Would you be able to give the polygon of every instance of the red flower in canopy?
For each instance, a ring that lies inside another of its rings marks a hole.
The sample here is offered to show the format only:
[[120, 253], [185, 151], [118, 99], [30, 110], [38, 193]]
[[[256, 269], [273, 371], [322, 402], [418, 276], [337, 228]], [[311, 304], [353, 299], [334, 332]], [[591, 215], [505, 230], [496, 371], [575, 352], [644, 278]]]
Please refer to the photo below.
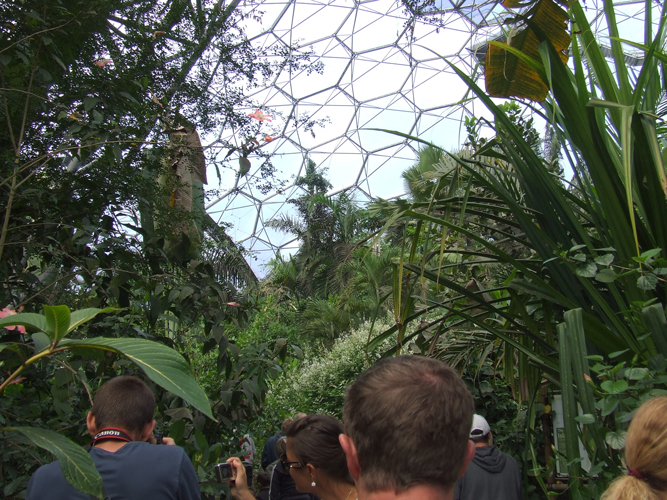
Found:
[[[7, 308], [3, 308], [0, 312], [0, 318], [4, 318], [13, 315], [18, 314], [14, 310]], [[4, 327], [8, 330], [12, 330], [17, 329], [21, 334], [25, 334], [26, 333], [25, 326], [15, 325], [13, 326], [6, 326]]]
[[262, 110], [259, 109], [256, 109], [256, 111], [247, 115], [261, 122], [266, 121], [271, 122], [272, 115], [267, 114], [262, 111]]

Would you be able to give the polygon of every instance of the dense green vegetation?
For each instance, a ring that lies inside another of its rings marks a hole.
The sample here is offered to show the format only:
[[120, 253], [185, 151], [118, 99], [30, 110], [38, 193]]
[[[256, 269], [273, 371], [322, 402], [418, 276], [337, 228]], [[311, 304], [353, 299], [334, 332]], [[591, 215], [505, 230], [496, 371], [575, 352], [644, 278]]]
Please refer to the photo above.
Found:
[[[647, 20], [643, 64], [636, 73], [628, 71], [611, 4], [606, 12], [614, 57], [605, 58], [578, 2], [565, 11], [549, 0], [534, 1], [518, 18], [517, 44], [492, 43], [486, 63], [488, 90], [520, 98], [498, 105], [476, 82], [454, 68], [495, 118], [466, 120], [467, 139], [456, 154], [426, 143], [403, 177], [410, 195], [361, 207], [346, 193], [328, 197], [328, 176], [311, 161], [297, 182], [305, 194], [291, 201], [294, 216], [275, 219], [270, 225], [299, 239], [300, 247], [292, 256], [276, 255], [264, 279], [257, 280], [232, 240], [203, 212], [203, 178], [193, 172], [205, 159], [198, 137], [226, 119], [247, 143], [257, 132], [256, 123], [237, 109], [248, 104], [242, 89], [254, 86], [276, 64], [309, 65], [308, 53], [294, 46], [287, 60], [251, 48], [240, 29], [243, 14], [236, 1], [221, 10], [216, 3], [81, 1], [28, 0], [0, 6], [2, 17], [0, 133], [0, 304], [3, 308], [0, 331], [0, 482], [6, 498], [21, 498], [32, 471], [53, 457], [81, 462], [77, 447], [87, 441], [83, 419], [93, 391], [112, 376], [131, 373], [146, 378], [158, 394], [159, 426], [189, 452], [206, 493], [220, 494], [223, 488], [212, 479], [212, 466], [225, 456], [240, 453], [239, 439], [250, 432], [259, 449], [285, 417], [299, 411], [340, 414], [345, 387], [378, 358], [401, 353], [439, 357], [459, 370], [493, 428], [497, 445], [521, 463], [527, 498], [542, 498], [554, 488], [556, 462], [569, 477], [569, 498], [598, 498], [612, 477], [620, 473], [625, 428], [636, 407], [646, 398], [667, 392], [666, 254], [667, 178], [665, 7], [656, 33]], [[564, 440], [553, 447], [553, 395], [563, 398]], [[90, 463], [84, 475], [71, 479], [94, 495], [100, 490]], [[529, 76], [512, 83], [534, 82], [529, 90], [497, 78], [510, 70]], [[45, 445], [44, 430], [57, 432], [61, 450]], [[535, 12], [547, 5], [555, 22], [545, 26]], [[537, 115], [548, 124], [544, 140], [534, 126]], [[571, 65], [564, 64], [563, 35], [571, 46]], [[268, 160], [263, 182], [277, 182]], [[229, 90], [224, 96], [212, 90], [222, 84]], [[155, 367], [165, 368], [166, 379], [155, 375]], [[572, 40], [563, 20], [573, 21]], [[178, 390], [179, 383], [191, 385], [187, 393]], [[545, 98], [531, 104], [521, 98]]]

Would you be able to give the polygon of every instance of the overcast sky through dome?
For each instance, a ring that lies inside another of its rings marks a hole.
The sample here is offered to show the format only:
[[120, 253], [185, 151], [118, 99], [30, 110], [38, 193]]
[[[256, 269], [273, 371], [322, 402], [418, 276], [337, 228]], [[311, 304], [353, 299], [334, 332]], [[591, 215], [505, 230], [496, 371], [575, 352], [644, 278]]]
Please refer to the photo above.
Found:
[[[403, 195], [404, 187], [400, 174], [415, 162], [415, 147], [400, 137], [368, 129], [376, 128], [393, 130], [419, 137], [455, 152], [465, 139], [464, 116], [491, 116], [479, 102], [463, 100], [472, 96], [464, 83], [439, 55], [471, 75], [475, 67], [474, 46], [501, 33], [497, 23], [504, 9], [490, 2], [463, 1], [463, 10], [441, 14], [439, 28], [422, 20], [409, 25], [401, 2], [386, 0], [359, 2], [341, 0], [323, 1], [249, 1], [244, 8], [263, 12], [261, 25], [248, 20], [247, 32], [253, 43], [267, 48], [279, 44], [313, 50], [313, 61], [323, 62], [323, 73], [302, 71], [291, 74], [286, 71], [274, 74], [265, 87], [254, 93], [253, 100], [266, 112], [272, 114], [272, 121], [263, 123], [260, 130], [277, 138], [262, 149], [272, 154], [272, 161], [287, 184], [283, 189], [261, 193], [251, 182], [262, 160], [249, 156], [253, 167], [234, 190], [236, 172], [229, 169], [221, 171], [222, 181], [219, 186], [208, 186], [219, 191], [221, 196], [208, 203], [207, 210], [215, 220], [232, 224], [227, 233], [254, 255], [250, 262], [258, 277], [265, 274], [264, 266], [279, 250], [285, 256], [299, 247], [293, 236], [265, 227], [264, 223], [282, 213], [295, 213], [288, 200], [303, 193], [292, 183], [302, 173], [307, 155], [321, 168], [326, 168], [335, 193], [345, 189], [361, 204], [373, 197], [388, 198]], [[621, 37], [643, 42], [643, 3], [624, 2], [623, 6], [617, 7]], [[600, 13], [601, 1], [583, 3], [601, 37], [606, 35]], [[312, 133], [293, 126], [295, 120], [306, 116], [313, 120], [328, 120], [324, 127], [314, 127]], [[222, 131], [221, 137], [239, 145], [240, 139], [231, 131]], [[216, 174], [209, 174], [209, 179], [217, 179]]]

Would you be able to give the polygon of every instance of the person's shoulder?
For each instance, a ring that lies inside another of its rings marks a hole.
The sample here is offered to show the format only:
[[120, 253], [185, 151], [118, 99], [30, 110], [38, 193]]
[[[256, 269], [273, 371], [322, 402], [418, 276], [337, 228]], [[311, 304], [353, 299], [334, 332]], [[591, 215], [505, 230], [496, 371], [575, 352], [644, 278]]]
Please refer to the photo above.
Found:
[[59, 461], [55, 461], [38, 468], [30, 479], [26, 493], [27, 500], [38, 500], [47, 499], [54, 500], [63, 499], [74, 500], [80, 498], [90, 498], [74, 488], [65, 478], [60, 465]]
[[34, 481], [52, 481], [60, 477], [64, 478], [60, 464], [58, 461], [56, 461], [40, 466], [35, 472], [32, 477]]
[[[115, 459], [122, 459], [126, 462], [148, 465], [153, 464], [160, 464], [161, 469], [166, 470], [170, 467], [178, 468], [185, 460], [190, 461], [182, 447], [175, 445], [155, 445], [145, 442], [134, 442], [129, 442], [113, 454]], [[109, 459], [109, 457], [106, 452], [93, 448], [92, 454], [94, 461]]]
[[145, 455], [146, 456], [159, 458], [182, 457], [186, 456], [185, 450], [177, 445], [155, 445], [145, 442], [138, 442], [136, 441], [128, 443], [119, 450], [129, 454]]
[[515, 468], [519, 471], [519, 468], [517, 460], [511, 455], [498, 450], [499, 453], [504, 456], [506, 460], [506, 464], [507, 464], [511, 467]]

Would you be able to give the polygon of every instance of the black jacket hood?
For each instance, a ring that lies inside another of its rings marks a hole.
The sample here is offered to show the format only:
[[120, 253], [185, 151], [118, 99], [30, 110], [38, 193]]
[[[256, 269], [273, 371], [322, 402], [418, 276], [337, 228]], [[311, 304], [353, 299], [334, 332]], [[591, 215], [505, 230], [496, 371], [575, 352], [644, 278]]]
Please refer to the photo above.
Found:
[[472, 461], [481, 468], [490, 473], [495, 474], [502, 472], [506, 464], [507, 456], [499, 451], [498, 449], [492, 446], [477, 447]]

